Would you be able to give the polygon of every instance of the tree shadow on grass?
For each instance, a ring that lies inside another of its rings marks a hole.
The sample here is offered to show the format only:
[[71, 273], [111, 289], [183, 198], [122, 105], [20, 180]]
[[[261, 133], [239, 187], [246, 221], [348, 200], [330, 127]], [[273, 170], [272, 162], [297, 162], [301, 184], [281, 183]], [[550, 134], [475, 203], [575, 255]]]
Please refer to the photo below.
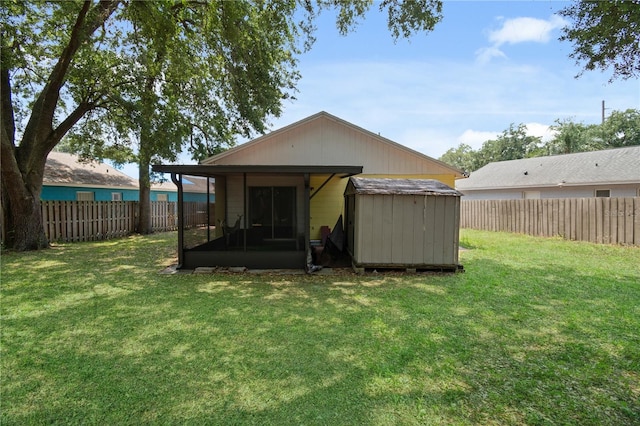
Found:
[[[560, 266], [518, 267], [487, 259], [467, 261], [465, 274], [446, 276], [317, 276], [271, 277], [242, 275], [182, 276], [151, 275], [139, 265], [134, 273], [108, 270], [86, 281], [72, 280], [65, 289], [28, 315], [13, 306], [3, 306], [3, 424], [33, 423], [330, 424], [463, 424], [498, 423], [631, 424], [638, 419], [639, 354], [637, 302], [640, 298], [636, 275], [620, 273], [613, 284], [606, 276]], [[35, 298], [38, 292], [22, 289], [27, 298]]]

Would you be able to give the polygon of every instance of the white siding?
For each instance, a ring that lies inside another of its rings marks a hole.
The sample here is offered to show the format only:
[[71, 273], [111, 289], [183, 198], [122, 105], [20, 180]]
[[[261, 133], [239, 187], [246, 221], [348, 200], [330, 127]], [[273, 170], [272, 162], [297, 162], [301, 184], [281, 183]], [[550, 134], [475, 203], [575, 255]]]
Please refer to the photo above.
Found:
[[269, 134], [205, 161], [204, 164], [238, 165], [348, 165], [363, 166], [363, 174], [404, 175], [416, 174], [421, 175], [433, 174], [454, 175], [453, 170], [433, 159], [389, 140], [378, 136], [331, 116], [320, 114], [314, 118]]
[[561, 198], [588, 198], [595, 197], [595, 189], [610, 189], [610, 197], [633, 197], [637, 196], [640, 185], [597, 185], [595, 186], [590, 186], [572, 187], [570, 186], [551, 188], [504, 189], [488, 190], [461, 190], [464, 194], [464, 200], [501, 199], [523, 199], [523, 192], [540, 191], [540, 199]]

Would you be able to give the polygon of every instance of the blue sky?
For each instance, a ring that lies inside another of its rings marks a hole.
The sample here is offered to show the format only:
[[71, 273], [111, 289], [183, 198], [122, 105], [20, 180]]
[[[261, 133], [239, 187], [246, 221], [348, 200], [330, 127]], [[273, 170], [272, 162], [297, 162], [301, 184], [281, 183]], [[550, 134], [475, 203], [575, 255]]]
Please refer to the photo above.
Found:
[[317, 41], [313, 49], [300, 58], [300, 68], [303, 78], [299, 83], [297, 101], [286, 104], [284, 114], [272, 124], [277, 128], [323, 110], [431, 156], [438, 157], [448, 149], [464, 142], [475, 148], [508, 128], [511, 123], [526, 123], [532, 134], [544, 135], [555, 119], [569, 118], [586, 123], [599, 123], [601, 119], [601, 101], [605, 100], [606, 107], [614, 109], [640, 108], [640, 80], [608, 83], [610, 74], [587, 72], [578, 79], [573, 78], [581, 70], [568, 56], [572, 50], [571, 44], [558, 42], [563, 21], [556, 13], [568, 3], [553, 1], [520, 2], [516, 1], [444, 1], [443, 20], [430, 34], [415, 36], [409, 40], [399, 39], [395, 44], [386, 28], [385, 15], [372, 10], [365, 21], [346, 37], [339, 36], [330, 16], [324, 15], [318, 23]]
[[299, 56], [299, 69], [302, 75], [295, 101], [286, 101], [282, 116], [271, 120], [270, 128], [274, 130], [321, 111], [325, 111], [437, 159], [449, 148], [466, 143], [476, 149], [508, 128], [510, 124], [526, 123], [531, 134], [549, 138], [548, 126], [558, 119], [570, 119], [588, 124], [601, 122], [601, 102], [605, 99], [607, 110], [640, 109], [640, 79], [608, 83], [611, 73], [587, 72], [577, 79], [573, 77], [581, 70], [570, 57], [572, 45], [558, 40], [563, 22], [556, 12], [571, 3], [556, 1], [444, 1], [443, 19], [432, 32], [394, 41], [386, 26], [386, 16], [374, 6], [365, 19], [348, 36], [339, 36], [331, 13], [323, 13], [317, 23], [316, 42], [311, 51]]

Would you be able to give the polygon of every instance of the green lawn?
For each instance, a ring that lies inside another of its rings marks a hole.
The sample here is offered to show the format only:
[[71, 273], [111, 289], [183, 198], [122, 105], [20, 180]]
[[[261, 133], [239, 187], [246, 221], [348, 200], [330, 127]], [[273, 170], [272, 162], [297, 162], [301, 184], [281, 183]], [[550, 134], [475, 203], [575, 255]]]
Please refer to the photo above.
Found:
[[232, 424], [283, 425], [498, 424], [619, 425], [640, 424], [640, 249], [606, 246], [486, 232], [462, 231], [461, 242], [469, 249], [460, 254], [466, 273], [451, 275], [409, 275], [394, 273], [360, 276], [344, 273], [329, 276], [224, 274], [214, 275], [160, 275], [159, 270], [171, 263], [175, 250], [174, 233], [93, 243], [64, 244], [38, 253], [3, 253], [1, 268], [1, 424]]

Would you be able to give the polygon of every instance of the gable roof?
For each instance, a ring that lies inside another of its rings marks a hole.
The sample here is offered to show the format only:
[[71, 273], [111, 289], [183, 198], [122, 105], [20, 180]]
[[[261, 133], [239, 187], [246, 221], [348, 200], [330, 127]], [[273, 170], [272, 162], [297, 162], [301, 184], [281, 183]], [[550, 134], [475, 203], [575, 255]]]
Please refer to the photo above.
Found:
[[445, 174], [463, 177], [462, 171], [442, 162], [327, 113], [323, 111], [237, 146], [205, 160], [200, 164], [209, 165], [264, 165], [335, 166], [358, 165], [364, 166], [363, 173], [386, 174]]
[[[95, 161], [82, 162], [77, 155], [62, 152], [52, 151], [48, 155], [45, 165], [43, 184], [49, 186], [60, 186], [126, 189], [139, 190], [138, 180], [104, 163]], [[152, 183], [151, 190], [177, 192], [177, 188], [171, 181], [161, 183]], [[206, 184], [199, 181], [194, 182], [194, 189], [186, 192], [206, 192]]]
[[52, 151], [47, 158], [43, 179], [44, 185], [65, 186], [86, 186], [116, 188], [138, 189], [138, 181], [112, 167], [100, 162], [80, 162], [78, 156], [67, 153]]
[[540, 187], [574, 186], [604, 184], [627, 184], [640, 183], [640, 146], [613, 149], [551, 156], [530, 158], [490, 163], [472, 173], [469, 178], [456, 182], [456, 188], [463, 191], [468, 190], [477, 190]]

